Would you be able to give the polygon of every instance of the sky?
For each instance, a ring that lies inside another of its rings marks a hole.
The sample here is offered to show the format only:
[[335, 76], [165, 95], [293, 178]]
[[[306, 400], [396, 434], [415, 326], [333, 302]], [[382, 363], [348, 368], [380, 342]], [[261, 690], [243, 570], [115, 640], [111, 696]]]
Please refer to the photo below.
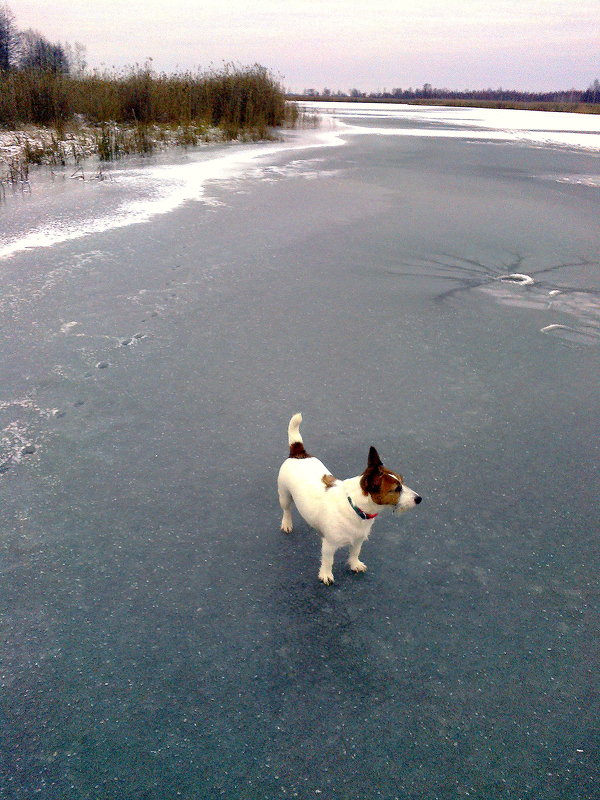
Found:
[[106, 68], [142, 64], [149, 58], [157, 71], [206, 69], [229, 61], [242, 65], [259, 63], [271, 70], [289, 91], [300, 92], [307, 88], [373, 91], [421, 87], [425, 82], [439, 88], [460, 89], [502, 88], [535, 91], [588, 87], [600, 74], [600, 0], [336, 0], [144, 0], [85, 0], [6, 0], [19, 30], [34, 28], [53, 42], [81, 42], [86, 48], [88, 67]]

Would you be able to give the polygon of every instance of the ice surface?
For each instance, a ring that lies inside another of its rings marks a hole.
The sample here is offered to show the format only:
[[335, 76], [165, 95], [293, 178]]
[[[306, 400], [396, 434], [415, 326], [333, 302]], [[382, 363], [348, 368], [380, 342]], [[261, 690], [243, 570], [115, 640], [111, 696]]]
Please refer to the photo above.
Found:
[[[330, 120], [337, 147], [293, 147], [244, 149], [228, 173], [207, 164], [207, 151], [117, 166], [112, 186], [62, 184], [8, 200], [0, 212], [13, 241], [60, 218], [68, 230], [132, 203], [154, 203], [164, 184], [180, 201], [143, 220], [17, 251], [0, 261], [2, 361], [0, 379], [0, 590], [1, 644], [0, 795], [11, 800], [229, 798], [323, 797], [331, 800], [593, 798], [600, 778], [594, 731], [599, 714], [592, 679], [597, 581], [598, 348], [599, 244], [597, 185], [558, 180], [565, 175], [599, 176], [598, 154], [575, 148], [422, 136], [347, 135]], [[332, 588], [317, 582], [319, 540], [298, 519], [292, 535], [281, 535], [275, 483], [291, 414], [302, 410], [304, 443], [340, 478], [362, 471], [371, 444], [425, 499], [411, 514], [378, 519], [362, 554], [369, 572], [353, 576], [339, 559]], [[501, 280], [510, 273], [531, 276], [532, 284]], [[366, 128], [374, 121], [367, 116], [351, 123]]]
[[[300, 143], [290, 134], [285, 142], [265, 145], [243, 146], [224, 146], [198, 152], [187, 158], [180, 156], [176, 163], [140, 164], [132, 167], [128, 162], [117, 162], [103, 172], [101, 180], [91, 172], [84, 191], [81, 185], [76, 187], [78, 202], [75, 216], [65, 215], [63, 206], [60, 213], [47, 217], [47, 197], [43, 196], [41, 205], [25, 194], [20, 200], [32, 214], [14, 216], [13, 226], [7, 219], [0, 240], [0, 260], [26, 249], [49, 247], [60, 243], [113, 229], [148, 222], [158, 215], [172, 212], [186, 202], [202, 201], [210, 205], [216, 201], [206, 194], [206, 183], [227, 180], [244, 175], [256, 163], [288, 150], [324, 147], [343, 143], [333, 132], [317, 131], [311, 136], [305, 136]], [[69, 171], [65, 170], [56, 180], [64, 182], [70, 179]], [[285, 171], [297, 169], [297, 162], [290, 162]], [[277, 168], [266, 166], [267, 171]], [[311, 178], [315, 173], [307, 173]], [[253, 169], [262, 172], [260, 167]]]
[[[600, 122], [598, 115], [524, 110], [441, 106], [428, 107], [398, 104], [320, 103], [316, 100], [301, 103], [306, 110], [332, 116], [337, 119], [345, 134], [426, 136], [466, 139], [485, 139], [489, 141], [512, 141], [547, 146], [558, 146], [600, 151]], [[372, 120], [396, 121], [409, 124], [398, 128], [389, 126], [376, 128], [368, 122]], [[345, 120], [356, 120], [356, 125], [349, 124]]]

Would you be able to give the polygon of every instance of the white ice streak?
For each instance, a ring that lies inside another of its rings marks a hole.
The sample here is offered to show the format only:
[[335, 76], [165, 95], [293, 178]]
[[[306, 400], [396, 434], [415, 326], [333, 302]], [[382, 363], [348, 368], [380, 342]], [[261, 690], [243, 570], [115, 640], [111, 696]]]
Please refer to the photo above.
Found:
[[521, 273], [510, 273], [512, 274], [502, 275], [497, 279], [503, 282], [513, 283], [521, 285], [533, 285], [534, 281], [532, 277], [528, 275]]
[[554, 323], [546, 326], [540, 329], [542, 333], [553, 336], [568, 342], [583, 345], [599, 346], [600, 342], [600, 331], [595, 327], [588, 325], [584, 325], [577, 327], [572, 327], [567, 325]]
[[72, 328], [73, 328], [79, 324], [77, 321], [72, 321], [64, 323], [60, 326], [60, 332], [65, 334], [70, 332]]
[[572, 175], [565, 175], [554, 178], [554, 176], [548, 176], [549, 179], [556, 180], [556, 182], [590, 187], [595, 188], [600, 188], [600, 175], [578, 174], [574, 174]]
[[[600, 151], [600, 115], [509, 109], [491, 109], [443, 106], [415, 106], [399, 104], [376, 104], [334, 103], [324, 104], [315, 101], [301, 104], [308, 111], [334, 116], [340, 125], [342, 135], [384, 135], [513, 141], [541, 145]], [[352, 124], [344, 121], [365, 119], [391, 121], [395, 120], [412, 125], [410, 127], [380, 127]]]
[[[171, 212], [190, 201], [202, 201], [211, 205], [214, 201], [205, 195], [207, 183], [241, 177], [259, 161], [286, 151], [340, 145], [344, 142], [335, 131], [318, 131], [310, 137], [267, 145], [240, 146], [234, 145], [224, 154], [209, 159], [181, 164], [160, 165], [118, 172], [118, 184], [125, 190], [141, 191], [144, 195], [140, 198], [123, 202], [107, 214], [82, 219], [62, 221], [57, 219], [26, 233], [0, 239], [0, 260], [27, 249], [52, 246], [61, 243], [135, 224], [144, 223], [157, 216]], [[95, 188], [102, 190], [102, 186], [95, 183]]]

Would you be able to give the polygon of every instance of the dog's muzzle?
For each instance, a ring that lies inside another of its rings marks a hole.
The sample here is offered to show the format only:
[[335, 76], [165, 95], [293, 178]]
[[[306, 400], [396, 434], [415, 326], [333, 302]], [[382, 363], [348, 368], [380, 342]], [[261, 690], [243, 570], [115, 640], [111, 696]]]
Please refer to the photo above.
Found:
[[422, 497], [416, 494], [412, 499], [414, 504], [409, 505], [405, 505], [397, 504], [393, 509], [393, 513], [397, 514], [404, 513], [414, 507], [414, 505], [419, 505], [422, 501]]

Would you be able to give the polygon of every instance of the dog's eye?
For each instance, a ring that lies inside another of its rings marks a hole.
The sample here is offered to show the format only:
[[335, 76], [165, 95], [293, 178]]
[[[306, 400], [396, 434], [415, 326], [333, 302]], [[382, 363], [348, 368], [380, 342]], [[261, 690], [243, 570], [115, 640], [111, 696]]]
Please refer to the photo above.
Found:
[[400, 493], [401, 493], [403, 488], [402, 485], [403, 484], [398, 484], [398, 485], [395, 490], [396, 491]]

